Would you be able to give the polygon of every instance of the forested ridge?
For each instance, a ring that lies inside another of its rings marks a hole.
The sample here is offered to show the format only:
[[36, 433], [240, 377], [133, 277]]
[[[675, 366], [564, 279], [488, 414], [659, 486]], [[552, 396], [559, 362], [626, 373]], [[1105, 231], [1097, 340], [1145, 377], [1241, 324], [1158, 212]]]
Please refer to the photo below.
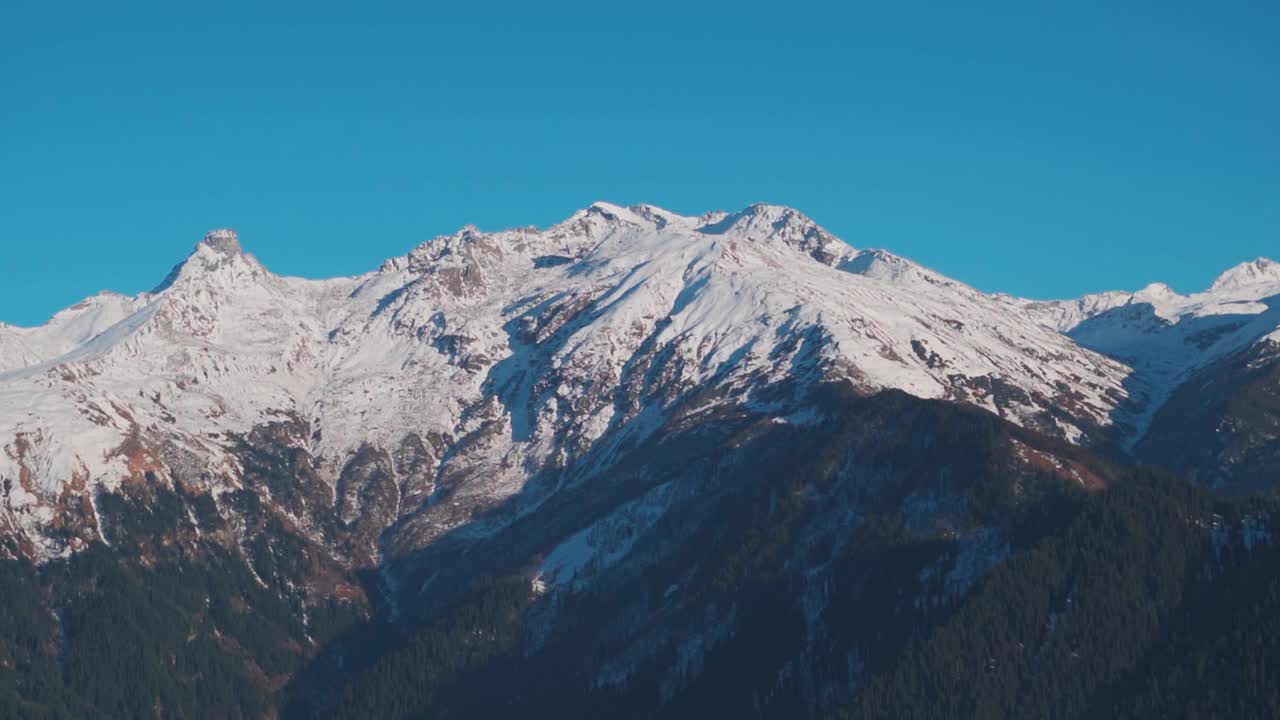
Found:
[[1069, 526], [993, 571], [949, 620], [907, 650], [892, 670], [874, 679], [840, 718], [882, 717], [1274, 717], [1278, 709], [1276, 624], [1280, 617], [1280, 556], [1268, 535], [1277, 518], [1275, 501], [1256, 499], [1217, 503], [1205, 492], [1169, 476], [1143, 471], [1087, 501]]

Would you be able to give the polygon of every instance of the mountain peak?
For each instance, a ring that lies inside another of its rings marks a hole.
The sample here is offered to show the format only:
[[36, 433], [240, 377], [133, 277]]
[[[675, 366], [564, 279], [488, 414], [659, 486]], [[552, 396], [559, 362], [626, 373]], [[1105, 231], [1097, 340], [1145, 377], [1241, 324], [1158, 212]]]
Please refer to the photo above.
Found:
[[680, 215], [653, 205], [643, 204], [624, 206], [604, 201], [597, 201], [578, 211], [563, 221], [549, 228], [548, 233], [553, 237], [577, 234], [590, 238], [628, 228], [652, 229], [661, 230], [669, 227], [693, 229], [698, 223], [697, 219]]
[[853, 248], [833, 236], [806, 215], [791, 207], [761, 203], [755, 203], [737, 212], [723, 216], [698, 228], [700, 233], [716, 235], [737, 235], [763, 241], [778, 242], [801, 251], [823, 264], [831, 266], [854, 254]]
[[188, 257], [182, 262], [175, 266], [161, 284], [151, 292], [158, 293], [172, 286], [181, 279], [205, 275], [223, 268], [235, 268], [234, 274], [238, 275], [246, 273], [253, 275], [260, 274], [264, 270], [253, 257], [243, 251], [235, 230], [223, 228], [207, 232]]
[[605, 201], [595, 201], [586, 208], [586, 211], [596, 213], [607, 216], [625, 216], [630, 211], [625, 207]]
[[690, 223], [692, 219], [651, 204], [639, 204], [628, 206], [622, 206], [603, 201], [598, 201], [593, 203], [582, 212], [599, 215], [610, 221], [643, 226], [651, 225], [660, 229], [673, 223], [679, 225]]
[[1152, 282], [1132, 295], [1138, 299], [1148, 299], [1171, 298], [1181, 297], [1170, 286], [1162, 282]]
[[754, 203], [741, 210], [724, 215], [700, 228], [701, 232], [709, 234], [724, 234], [733, 229], [746, 229], [765, 228], [776, 231], [790, 225], [817, 226], [812, 221], [794, 209], [783, 206], [764, 203]]
[[218, 254], [226, 256], [233, 256], [243, 254], [236, 230], [224, 228], [212, 230], [206, 233], [199, 245], [204, 246]]
[[1280, 264], [1267, 258], [1260, 258], [1237, 265], [1218, 276], [1210, 287], [1210, 291], [1232, 289], [1262, 283], [1275, 282], [1280, 283]]

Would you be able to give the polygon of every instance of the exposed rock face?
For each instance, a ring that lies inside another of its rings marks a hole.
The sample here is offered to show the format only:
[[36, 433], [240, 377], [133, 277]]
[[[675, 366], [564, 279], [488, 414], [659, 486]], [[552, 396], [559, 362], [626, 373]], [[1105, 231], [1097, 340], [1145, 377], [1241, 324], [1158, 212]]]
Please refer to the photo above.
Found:
[[230, 229], [220, 229], [207, 232], [202, 243], [215, 252], [225, 256], [241, 255], [242, 252], [237, 233]]

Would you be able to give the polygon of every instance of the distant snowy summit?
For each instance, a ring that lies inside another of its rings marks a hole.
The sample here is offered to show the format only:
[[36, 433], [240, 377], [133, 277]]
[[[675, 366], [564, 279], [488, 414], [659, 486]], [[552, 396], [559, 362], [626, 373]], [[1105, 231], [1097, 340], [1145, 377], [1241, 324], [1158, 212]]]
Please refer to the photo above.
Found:
[[1194, 372], [1232, 354], [1262, 343], [1280, 343], [1280, 264], [1261, 257], [1224, 271], [1206, 291], [1183, 296], [1162, 283], [1153, 283], [1136, 292], [1110, 292], [1083, 296], [1079, 300], [1045, 302], [1021, 301], [1030, 312], [1046, 324], [1061, 331], [1080, 344], [1126, 363], [1136, 370], [1136, 386], [1149, 395], [1145, 415], [1155, 414], [1167, 396]]
[[[608, 462], [610, 450], [729, 408], [800, 424], [813, 420], [813, 394], [838, 381], [868, 395], [890, 389], [977, 406], [1039, 432], [1087, 445], [1132, 444], [1179, 381], [1212, 360], [1276, 336], [1277, 264], [1262, 259], [1230, 270], [1205, 293], [1182, 297], [1164, 287], [1048, 303], [987, 294], [886, 251], [854, 249], [793, 208], [762, 204], [691, 218], [645, 204], [627, 207], [599, 202], [550, 227], [485, 232], [473, 227], [431, 240], [363, 275], [321, 281], [277, 276], [242, 249], [234, 230], [213, 230], [152, 292], [131, 296], [104, 293], [62, 311], [40, 328], [0, 328], [0, 477], [17, 479], [0, 515], [46, 557], [75, 549], [64, 533], [72, 496], [144, 482], [190, 482], [215, 495], [245, 485], [241, 437], [287, 420], [307, 429], [294, 443], [315, 459], [314, 475], [332, 489], [345, 522], [354, 522], [364, 507], [338, 479], [363, 452], [410, 453], [416, 460], [386, 469], [397, 478], [397, 500], [379, 521], [412, 544], [422, 544], [519, 492], [523, 502], [539, 501], [528, 480], [538, 474]], [[436, 502], [447, 484], [450, 503]]]
[[1219, 292], [1242, 289], [1246, 287], [1272, 285], [1280, 282], [1280, 264], [1267, 258], [1259, 258], [1253, 261], [1242, 263], [1225, 272], [1216, 279], [1210, 288], [1210, 292]]

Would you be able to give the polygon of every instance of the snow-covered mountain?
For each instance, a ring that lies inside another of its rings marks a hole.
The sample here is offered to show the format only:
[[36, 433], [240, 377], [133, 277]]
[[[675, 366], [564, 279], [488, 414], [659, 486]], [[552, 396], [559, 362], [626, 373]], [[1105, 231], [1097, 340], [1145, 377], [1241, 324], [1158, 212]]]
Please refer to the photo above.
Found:
[[[340, 475], [364, 447], [413, 454], [413, 472], [398, 468], [396, 508], [378, 521], [422, 544], [524, 488], [529, 478], [594, 450], [607, 465], [607, 443], [636, 442], [673, 418], [710, 410], [687, 404], [694, 395], [726, 404], [780, 412], [794, 405], [793, 423], [806, 422], [804, 395], [830, 381], [847, 381], [867, 394], [888, 388], [976, 405], [1022, 425], [1078, 443], [1134, 442], [1170, 393], [1197, 368], [1279, 334], [1280, 265], [1263, 259], [1231, 269], [1203, 293], [1183, 297], [1159, 284], [1134, 293], [1104, 293], [1073, 301], [1039, 302], [986, 294], [883, 250], [856, 250], [790, 208], [758, 204], [737, 212], [685, 217], [651, 206], [622, 207], [598, 202], [550, 228], [483, 232], [473, 227], [428, 242], [364, 275], [323, 281], [276, 276], [242, 250], [234, 231], [211, 231], [154, 291], [130, 297], [105, 292], [64, 311], [39, 328], [0, 327], [0, 476], [10, 480], [4, 511], [43, 557], [71, 547], [40, 541], [59, 520], [69, 489], [85, 497], [148, 477], [171, 483], [177, 476], [215, 493], [242, 486], [243, 468], [236, 449], [243, 435], [285, 416], [305, 423], [309, 434], [300, 440], [346, 521], [360, 513], [360, 499], [341, 499]], [[435, 510], [446, 493], [452, 513]]]
[[[477, 685], [455, 716], [490, 716], [513, 703], [585, 703], [573, 717], [598, 717], [612, 695], [653, 703], [653, 716], [718, 700], [717, 682], [741, 690], [744, 717], [817, 717], [848, 702], [895, 657], [973, 595], [980, 579], [1056, 531], [1089, 491], [1132, 480], [1124, 461], [1161, 464], [1224, 490], [1273, 486], [1280, 467], [1280, 285], [1275, 264], [1261, 260], [1232, 269], [1203, 293], [1183, 297], [1162, 286], [1049, 303], [984, 293], [887, 251], [854, 249], [793, 209], [764, 205], [688, 218], [650, 206], [593, 205], [548, 228], [483, 232], [473, 227], [429, 241], [360, 276], [315, 281], [275, 275], [244, 251], [234, 231], [214, 230], [154, 290], [131, 297], [104, 292], [33, 328], [0, 327], [0, 558], [9, 590], [25, 587], [41, 637], [5, 646], [36, 649], [0, 669], [46, 660], [57, 669], [69, 636], [107, 647], [139, 645], [133, 626], [84, 631], [86, 621], [145, 615], [169, 657], [199, 657], [183, 678], [232, 677], [227, 696], [251, 689], [273, 708], [288, 700], [326, 717], [343, 687], [362, 683], [360, 662], [390, 662], [386, 677], [400, 677], [395, 650], [425, 631], [424, 668], [503, 657]], [[366, 687], [375, 700], [406, 693], [400, 713], [433, 706], [416, 681]], [[1032, 628], [1062, 620], [1048, 600]], [[1195, 533], [1179, 509], [1169, 526]]]
[[[316, 459], [318, 475], [340, 495], [338, 477], [362, 448], [415, 449], [414, 478], [400, 477], [395, 512], [383, 521], [404, 524], [419, 545], [467, 520], [474, 511], [513, 495], [539, 470], [561, 466], [602, 442], [635, 442], [674, 416], [706, 412], [683, 401], [715, 389], [717, 402], [780, 409], [795, 405], [794, 423], [806, 422], [800, 397], [827, 381], [844, 380], [868, 393], [887, 388], [974, 404], [1021, 424], [1078, 442], [1100, 442], [1121, 414], [1129, 368], [1078, 345], [1010, 304], [882, 251], [857, 251], [792, 209], [759, 204], [735, 213], [685, 217], [650, 206], [620, 207], [600, 202], [545, 230], [529, 228], [487, 233], [472, 227], [426, 243], [364, 275], [327, 281], [276, 276], [242, 250], [234, 231], [213, 231], [154, 291], [133, 297], [105, 294], [62, 312], [41, 328], [0, 330], [0, 476], [13, 480], [4, 509], [44, 556], [69, 549], [40, 541], [57, 524], [69, 488], [85, 497], [132, 482], [182, 480], [216, 492], [241, 486], [238, 438], [280, 417], [301, 419], [310, 431], [299, 443]], [[432, 511], [446, 485], [453, 514]], [[342, 512], [359, 514], [357, 500]]]

